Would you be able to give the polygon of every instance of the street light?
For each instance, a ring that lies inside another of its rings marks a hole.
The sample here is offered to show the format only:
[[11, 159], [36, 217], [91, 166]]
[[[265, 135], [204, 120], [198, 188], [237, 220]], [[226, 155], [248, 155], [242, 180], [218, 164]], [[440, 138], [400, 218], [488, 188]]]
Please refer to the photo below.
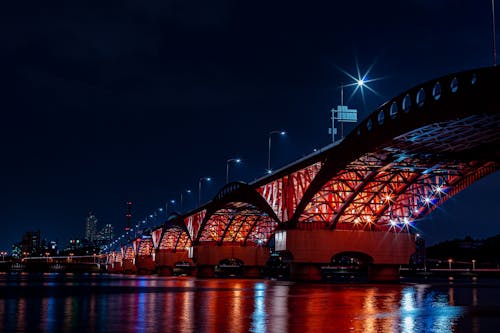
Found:
[[453, 261], [450, 257], [450, 259], [448, 259], [449, 266], [449, 270], [453, 269], [451, 267], [451, 265]]
[[475, 268], [476, 261], [474, 258], [472, 261], [472, 269], [474, 272]]
[[226, 162], [226, 185], [229, 181], [229, 167], [230, 163], [240, 163], [241, 161], [241, 159], [237, 158], [231, 158], [233, 159], [228, 159]]
[[267, 172], [270, 173], [272, 172], [271, 167], [271, 150], [272, 136], [273, 134], [277, 134], [282, 135], [282, 136], [286, 134], [286, 132], [282, 130], [275, 130], [269, 132], [268, 141], [268, 165]]
[[175, 200], [171, 199], [172, 200], [167, 201], [165, 205], [165, 216], [167, 219], [168, 215], [168, 208], [169, 202], [172, 206], [172, 209], [174, 204], [175, 204]]
[[7, 254], [7, 252], [5, 251], [4, 251], [0, 252], [0, 253], [2, 257], [2, 261], [5, 261], [5, 257]]
[[186, 189], [186, 190], [180, 193], [180, 211], [182, 211], [183, 205], [183, 195], [184, 193], [191, 194], [191, 190], [190, 189]]
[[199, 179], [198, 188], [198, 206], [200, 206], [201, 202], [201, 192], [202, 182], [204, 181], [209, 182], [211, 181], [211, 177], [202, 177]]

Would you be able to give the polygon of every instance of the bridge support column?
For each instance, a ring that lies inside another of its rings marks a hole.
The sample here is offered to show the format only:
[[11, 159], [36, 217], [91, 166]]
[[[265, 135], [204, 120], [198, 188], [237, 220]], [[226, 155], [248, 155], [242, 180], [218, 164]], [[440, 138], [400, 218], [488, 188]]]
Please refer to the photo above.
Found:
[[137, 267], [136, 267], [133, 259], [124, 259], [123, 262], [122, 268], [122, 272], [125, 274], [135, 274], [137, 271]]
[[368, 277], [373, 281], [394, 281], [399, 280], [399, 265], [408, 263], [410, 257], [415, 251], [415, 239], [413, 235], [405, 233], [398, 233], [386, 231], [340, 230], [288, 230], [277, 232], [275, 238], [275, 251], [288, 251], [291, 255], [291, 278], [301, 280], [321, 280], [321, 267], [329, 265], [334, 256], [343, 253], [356, 253], [365, 255], [373, 259], [366, 263], [371, 265], [371, 270]]
[[321, 270], [321, 265], [313, 263], [292, 263], [290, 273], [290, 277], [292, 280], [303, 281], [319, 281], [322, 279]]
[[146, 256], [138, 255], [136, 259], [135, 265], [137, 269], [137, 274], [142, 275], [149, 275], [154, 273], [156, 269], [155, 264], [153, 260], [153, 256], [150, 255]]
[[245, 266], [244, 269], [244, 277], [251, 278], [258, 278], [262, 276], [261, 267], [255, 266]]
[[215, 277], [215, 266], [205, 265], [197, 265], [196, 276], [196, 277], [203, 278], [211, 278]]
[[372, 282], [400, 282], [400, 274], [399, 265], [380, 264], [378, 265], [370, 265], [368, 268], [368, 280]]
[[261, 247], [232, 245], [213, 246], [199, 245], [194, 248], [194, 253], [197, 269], [197, 277], [215, 277], [215, 266], [219, 265], [222, 260], [232, 258], [241, 260], [244, 264], [242, 271], [244, 277], [261, 277], [261, 270], [265, 265], [269, 257], [269, 249], [265, 247]]
[[172, 276], [173, 274], [173, 268], [169, 266], [158, 266], [157, 269], [158, 275], [163, 276]]
[[188, 263], [194, 267], [192, 260], [188, 256], [188, 252], [185, 250], [179, 250], [175, 252], [170, 250], [160, 249], [156, 251], [155, 258], [156, 269], [159, 275], [166, 276], [172, 276], [174, 273], [174, 269], [177, 263]]

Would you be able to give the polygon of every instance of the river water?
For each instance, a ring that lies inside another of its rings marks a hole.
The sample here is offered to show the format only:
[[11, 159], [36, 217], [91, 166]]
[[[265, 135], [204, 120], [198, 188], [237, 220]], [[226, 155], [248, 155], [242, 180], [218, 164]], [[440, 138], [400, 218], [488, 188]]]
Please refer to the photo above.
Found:
[[13, 275], [2, 274], [0, 278], [0, 332], [241, 332], [493, 332], [500, 332], [500, 281], [491, 280], [435, 281], [431, 283], [371, 284], [340, 284], [298, 283], [282, 281], [235, 279], [198, 279], [186, 277], [139, 277], [112, 275], [63, 276], [53, 275]]

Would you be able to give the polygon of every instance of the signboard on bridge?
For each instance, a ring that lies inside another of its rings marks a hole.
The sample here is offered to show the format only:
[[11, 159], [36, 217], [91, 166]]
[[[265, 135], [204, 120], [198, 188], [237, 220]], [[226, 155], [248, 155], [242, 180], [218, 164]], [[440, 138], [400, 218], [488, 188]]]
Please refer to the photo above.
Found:
[[337, 112], [336, 113], [336, 118], [338, 121], [345, 122], [357, 122], [357, 110], [355, 109], [348, 109], [348, 106], [342, 105], [338, 105], [337, 110], [332, 110]]
[[[353, 123], [357, 122], [357, 109], [350, 109], [345, 105], [337, 105], [337, 109], [333, 108], [331, 110], [332, 116], [331, 118], [332, 122], [332, 126], [329, 130], [329, 132], [332, 136], [332, 142], [335, 142], [335, 135], [337, 134], [337, 130], [335, 127], [335, 120], [342, 123], [346, 122]], [[341, 126], [341, 135], [343, 138], [343, 129]]]

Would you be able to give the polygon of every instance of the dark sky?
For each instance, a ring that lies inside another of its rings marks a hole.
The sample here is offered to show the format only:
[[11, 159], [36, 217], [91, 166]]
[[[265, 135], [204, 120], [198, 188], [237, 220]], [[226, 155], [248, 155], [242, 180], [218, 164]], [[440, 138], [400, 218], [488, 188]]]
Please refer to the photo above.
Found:
[[[349, 100], [349, 105], [358, 109], [362, 119], [386, 100], [419, 83], [449, 73], [493, 64], [490, 0], [328, 1], [322, 2], [264, 1], [195, 1], [189, 0], [121, 1], [11, 2], [0, 9], [0, 75], [2, 79], [0, 136], [1, 154], [0, 193], [1, 249], [9, 249], [26, 231], [40, 229], [43, 237], [59, 240], [64, 246], [70, 237], [83, 237], [86, 214], [91, 210], [97, 215], [100, 224], [111, 223], [121, 230], [125, 225], [126, 200], [134, 201], [134, 221], [142, 219], [187, 188], [193, 189], [194, 195], [185, 197], [184, 207], [193, 207], [196, 201], [198, 178], [211, 175], [216, 181], [203, 186], [203, 199], [208, 200], [225, 182], [226, 159], [240, 156], [245, 163], [231, 168], [232, 179], [251, 181], [265, 173], [269, 130], [288, 130], [287, 137], [273, 139], [273, 167], [279, 167], [329, 143], [329, 110], [339, 103], [339, 85], [352, 82], [339, 68], [355, 74], [357, 62], [362, 72], [372, 68], [368, 78], [383, 78], [370, 84], [380, 95], [365, 91], [365, 99], [358, 93]], [[468, 235], [482, 237], [500, 233], [499, 197], [500, 175], [495, 174], [479, 182], [456, 197], [419, 225], [430, 242]], [[346, 88], [347, 97], [353, 89]]]

